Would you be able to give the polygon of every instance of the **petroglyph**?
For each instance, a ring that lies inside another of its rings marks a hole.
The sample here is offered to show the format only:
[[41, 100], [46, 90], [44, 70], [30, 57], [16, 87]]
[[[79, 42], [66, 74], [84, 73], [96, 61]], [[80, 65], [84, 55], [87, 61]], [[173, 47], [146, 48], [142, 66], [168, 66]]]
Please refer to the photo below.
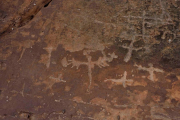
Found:
[[125, 89], [127, 87], [126, 82], [127, 82], [132, 84], [133, 83], [133, 79], [127, 79], [127, 72], [125, 71], [122, 78], [118, 79], [106, 79], [105, 82], [110, 81], [111, 81], [117, 84], [117, 85], [122, 84]]
[[23, 98], [24, 96], [24, 94], [25, 82], [22, 87], [22, 90], [19, 92], [15, 90], [13, 90], [10, 92], [17, 94], [15, 95], [20, 94], [21, 94]]
[[47, 47], [42, 49], [45, 49], [48, 53], [47, 60], [46, 67], [49, 68], [51, 59], [51, 54], [54, 49], [55, 51], [55, 48], [51, 46]]
[[57, 78], [50, 76], [49, 78], [55, 81], [66, 82], [65, 80], [62, 80], [62, 74], [59, 74]]
[[22, 87], [22, 91], [20, 93], [24, 98], [24, 94], [25, 82]]
[[126, 49], [128, 49], [128, 52], [124, 58], [124, 61], [127, 62], [129, 61], [132, 55], [133, 50], [137, 51], [143, 48], [144, 47], [135, 48], [133, 45], [135, 41], [136, 43], [136, 41], [135, 37], [137, 36], [133, 35], [131, 42], [129, 46], [124, 46], [126, 45], [120, 46]]
[[27, 48], [31, 48], [34, 44], [35, 41], [33, 40], [28, 40], [19, 42], [14, 41], [10, 42], [12, 43], [12, 45], [19, 47], [17, 51], [20, 52], [21, 51], [20, 57], [19, 58], [17, 62], [19, 62], [24, 54], [24, 53]]
[[[123, 31], [120, 35], [122, 38], [127, 40], [131, 42], [130, 43], [129, 46], [125, 45], [121, 45], [120, 47], [127, 49], [128, 49], [128, 51], [125, 57], [124, 56], [124, 61], [127, 62], [129, 61], [132, 55], [132, 53], [134, 50], [137, 51], [143, 49], [144, 49], [146, 53], [149, 53], [150, 51], [150, 46], [146, 45], [145, 45], [142, 47], [134, 47], [134, 43], [140, 41], [137, 37], [143, 37], [143, 36], [142, 34], [138, 34], [133, 30], [131, 34], [129, 34], [125, 31]], [[144, 37], [149, 37], [151, 36], [145, 35], [144, 36]]]
[[142, 19], [142, 35], [141, 35], [143, 39], [144, 40], [146, 40], [144, 39], [151, 36], [147, 35], [146, 34], [145, 24], [150, 24], [150, 23], [145, 21], [145, 19], [147, 19], [145, 16], [146, 12], [144, 11], [143, 10], [142, 16], [131, 16], [130, 14], [127, 16], [122, 16], [126, 18], [127, 18], [129, 23], [132, 22], [130, 20], [131, 18]]
[[[153, 26], [156, 27], [154, 26], [161, 25], [172, 24], [172, 20], [169, 14], [165, 9], [161, 0], [159, 0], [160, 6], [162, 12], [159, 18], [157, 16], [159, 15], [151, 16], [146, 15], [146, 11], [145, 10], [143, 11], [141, 16], [135, 16], [128, 14], [130, 15], [124, 16], [122, 17], [127, 18], [128, 23], [130, 24], [134, 22], [134, 21], [138, 21], [140, 19], [142, 20], [141, 25], [142, 23], [141, 27], [142, 25], [142, 33], [137, 36], [142, 36], [143, 39], [145, 43], [149, 42], [149, 38], [151, 38], [150, 33], [147, 33], [151, 31], [146, 29], [147, 27], [150, 28]], [[133, 29], [133, 26], [132, 27]]]
[[[128, 19], [128, 23], [132, 23], [130, 22], [135, 19], [135, 20], [138, 19], [142, 19], [142, 35], [144, 36], [143, 39], [145, 36], [144, 37], [145, 33], [145, 24], [150, 25], [165, 24], [171, 24], [172, 19], [171, 21], [169, 14], [166, 12], [165, 13], [165, 9], [161, 7], [162, 8], [162, 12], [159, 19], [157, 16], [157, 15], [153, 17], [152, 15], [152, 17], [146, 16], [146, 11], [143, 11], [142, 16], [134, 16], [129, 14], [128, 16], [123, 16], [123, 17]], [[164, 17], [164, 16], [168, 16], [169, 17], [167, 21], [166, 20]], [[149, 22], [145, 20], [153, 20], [153, 22]]]
[[[96, 64], [99, 68], [100, 68], [109, 66], [108, 62], [111, 62], [113, 59], [118, 57], [113, 51], [112, 55], [111, 53], [108, 53], [109, 57], [107, 56], [106, 55], [103, 50], [101, 52], [103, 56], [104, 57], [98, 57], [100, 58], [96, 61], [92, 61], [92, 56], [90, 56], [90, 53], [95, 51], [91, 50], [84, 50], [83, 53], [84, 57], [85, 55], [88, 61], [86, 62], [78, 61], [73, 58], [71, 59], [73, 60], [69, 60], [67, 61], [66, 57], [62, 59], [62, 61], [61, 62], [63, 67], [66, 67], [71, 64], [73, 69], [73, 67], [76, 67], [77, 69], [82, 65], [84, 65], [88, 67], [88, 71], [89, 83], [88, 90], [90, 89], [92, 82], [92, 70]], [[71, 62], [68, 62], [69, 61]]]
[[155, 79], [155, 75], [154, 72], [159, 72], [163, 73], [164, 71], [160, 69], [156, 68], [153, 67], [153, 64], [150, 63], [147, 65], [151, 66], [149, 68], [143, 67], [140, 65], [135, 64], [134, 66], [138, 67], [138, 70], [141, 70], [148, 71], [150, 75], [149, 76], [149, 80], [154, 81], [155, 81], [154, 77]]
[[[2, 18], [3, 27], [0, 33], [0, 79], [0, 99], [2, 104], [0, 110], [0, 118], [9, 120], [14, 119], [29, 119], [33, 120], [46, 119], [61, 119], [68, 120], [73, 119], [86, 120], [149, 120], [153, 119], [174, 120], [180, 120], [179, 108], [180, 98], [180, 55], [179, 57], [180, 46], [178, 46], [180, 37], [179, 25], [180, 5], [179, 0], [76, 0], [48, 0], [52, 3], [46, 3], [47, 0], [28, 0], [28, 4], [22, 2], [22, 0], [5, 0], [1, 2], [3, 6], [0, 12], [0, 19]], [[35, 40], [32, 47], [25, 46], [23, 42]], [[17, 9], [18, 15], [11, 16], [12, 10], [6, 8]], [[152, 63], [154, 69], [160, 69], [160, 71], [155, 70], [151, 72], [148, 63]], [[21, 12], [18, 8], [22, 8]], [[136, 67], [133, 63], [137, 63]], [[40, 9], [44, 6], [46, 8]]]
[[53, 85], [57, 83], [63, 83], [61, 82], [65, 83], [67, 81], [63, 80], [62, 74], [59, 74], [57, 78], [55, 77], [50, 76], [49, 79], [42, 81], [36, 82], [35, 85], [40, 85], [45, 84], [47, 87], [44, 89], [47, 90], [49, 89], [52, 90]]

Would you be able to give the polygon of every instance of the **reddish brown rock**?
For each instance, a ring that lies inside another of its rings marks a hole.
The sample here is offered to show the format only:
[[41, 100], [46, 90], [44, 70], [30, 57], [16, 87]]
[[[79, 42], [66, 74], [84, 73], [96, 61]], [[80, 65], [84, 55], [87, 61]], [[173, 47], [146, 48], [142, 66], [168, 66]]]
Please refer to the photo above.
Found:
[[105, 120], [180, 120], [179, 112], [180, 94], [179, 84], [180, 64], [180, 2], [177, 0], [120, 0], [63, 0], [8, 0], [0, 2], [0, 102], [0, 119], [9, 120]]

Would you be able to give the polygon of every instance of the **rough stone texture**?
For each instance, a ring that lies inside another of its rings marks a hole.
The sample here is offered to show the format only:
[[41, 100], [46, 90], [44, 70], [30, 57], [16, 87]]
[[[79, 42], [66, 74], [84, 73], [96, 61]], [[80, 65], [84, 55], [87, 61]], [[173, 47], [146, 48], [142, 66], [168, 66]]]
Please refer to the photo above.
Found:
[[180, 0], [12, 0], [1, 0], [0, 3], [0, 119], [7, 120], [180, 120], [180, 24]]

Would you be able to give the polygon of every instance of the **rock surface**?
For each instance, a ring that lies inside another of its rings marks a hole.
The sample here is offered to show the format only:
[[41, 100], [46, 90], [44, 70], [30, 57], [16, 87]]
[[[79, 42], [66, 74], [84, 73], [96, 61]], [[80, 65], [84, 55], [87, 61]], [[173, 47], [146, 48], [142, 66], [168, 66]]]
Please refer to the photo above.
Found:
[[0, 119], [7, 120], [180, 120], [180, 24], [180, 0], [12, 0], [4, 0], [0, 2]]

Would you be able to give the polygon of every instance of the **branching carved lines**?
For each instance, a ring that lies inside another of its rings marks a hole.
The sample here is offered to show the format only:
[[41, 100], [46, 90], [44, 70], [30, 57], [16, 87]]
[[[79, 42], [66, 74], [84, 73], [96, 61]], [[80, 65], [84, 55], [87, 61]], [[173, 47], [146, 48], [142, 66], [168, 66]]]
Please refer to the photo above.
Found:
[[67, 82], [64, 80], [62, 80], [62, 74], [59, 74], [57, 78], [50, 76], [49, 78], [55, 81], [60, 82]]
[[143, 48], [144, 47], [134, 48], [133, 44], [135, 43], [133, 42], [136, 42], [135, 38], [135, 34], [132, 38], [132, 40], [129, 46], [124, 46], [124, 45], [120, 47], [126, 48], [124, 49], [128, 49], [128, 52], [124, 58], [124, 61], [127, 62], [129, 61], [132, 55], [132, 51], [134, 50], [137, 51]]
[[23, 48], [19, 59], [18, 61], [20, 61], [24, 53], [27, 48], [31, 48], [34, 44], [34, 41], [27, 41], [23, 42], [23, 43], [21, 47]]
[[[143, 40], [147, 41], [146, 38], [150, 37], [150, 36], [146, 34], [146, 30], [145, 26], [146, 24], [151, 26], [152, 25], [154, 24], [145, 20], [155, 20], [155, 24], [156, 26], [158, 22], [161, 24], [172, 24], [170, 22], [172, 21], [170, 16], [165, 10], [162, 4], [161, 0], [160, 1], [160, 3], [162, 11], [161, 18], [153, 17], [148, 17], [147, 18], [146, 13], [147, 12], [143, 11], [142, 16], [133, 16], [129, 14], [128, 16], [123, 16], [125, 19], [126, 17], [129, 23], [132, 21], [130, 20], [131, 18], [136, 19], [142, 19], [142, 35], [141, 35], [143, 39]], [[162, 16], [167, 16], [168, 18], [168, 20], [166, 21], [164, 21], [164, 17]]]
[[50, 77], [51, 81], [44, 81], [42, 82], [48, 86], [46, 89], [52, 89], [52, 86], [57, 83], [63, 82], [67, 82], [64, 80], [62, 80], [62, 74], [58, 75], [58, 78], [57, 78], [50, 76], [49, 79]]
[[[114, 54], [116, 53], [109, 54], [111, 53], [107, 54], [110, 56], [108, 58], [105, 53], [103, 52], [105, 51], [101, 51], [101, 52], [103, 56], [104, 57], [98, 57], [100, 58], [96, 61], [92, 61], [92, 56], [90, 56], [90, 53], [95, 51], [89, 50], [84, 50], [83, 53], [83, 55], [85, 55], [87, 59], [87, 62], [78, 61], [73, 58], [71, 59], [73, 60], [69, 60], [67, 61], [66, 57], [62, 59], [61, 64], [62, 62], [63, 67], [66, 67], [71, 64], [73, 66], [71, 67], [76, 67], [77, 69], [82, 65], [84, 65], [88, 67], [88, 71], [89, 83], [88, 90], [90, 89], [92, 82], [92, 70], [94, 67], [96, 65], [101, 68], [104, 67], [109, 66], [108, 62], [111, 62], [113, 59], [118, 57], [118, 56]], [[68, 62], [69, 61], [71, 62]]]
[[110, 81], [111, 81], [118, 84], [122, 84], [125, 89], [126, 87], [126, 82], [131, 82], [132, 84], [133, 80], [134, 79], [127, 79], [127, 72], [125, 71], [122, 78], [118, 79], [106, 79], [105, 82]]
[[153, 25], [154, 24], [146, 21], [145, 20], [156, 20], [155, 21], [156, 24], [154, 25], [157, 25], [157, 23], [166, 24], [171, 24], [169, 22], [165, 22], [164, 19], [159, 18], [155, 16], [156, 17], [149, 17], [145, 16], [145, 13], [147, 12], [143, 11], [143, 15], [141, 16], [131, 16], [133, 15], [123, 16], [123, 17], [128, 19], [129, 24], [130, 22], [130, 18], [139, 19], [140, 19], [144, 20], [144, 23], [145, 24]]
[[147, 65], [151, 66], [149, 68], [143, 67], [140, 65], [135, 64], [134, 66], [138, 67], [138, 70], [143, 70], [149, 72], [150, 76], [149, 74], [149, 80], [154, 81], [155, 81], [154, 78], [155, 74], [154, 76], [154, 72], [159, 72], [163, 73], [164, 71], [160, 69], [156, 68], [153, 67], [153, 64], [150, 63]]
[[22, 91], [19, 92], [15, 90], [13, 90], [10, 92], [17, 94], [21, 94], [23, 98], [24, 96], [25, 82], [22, 87]]

